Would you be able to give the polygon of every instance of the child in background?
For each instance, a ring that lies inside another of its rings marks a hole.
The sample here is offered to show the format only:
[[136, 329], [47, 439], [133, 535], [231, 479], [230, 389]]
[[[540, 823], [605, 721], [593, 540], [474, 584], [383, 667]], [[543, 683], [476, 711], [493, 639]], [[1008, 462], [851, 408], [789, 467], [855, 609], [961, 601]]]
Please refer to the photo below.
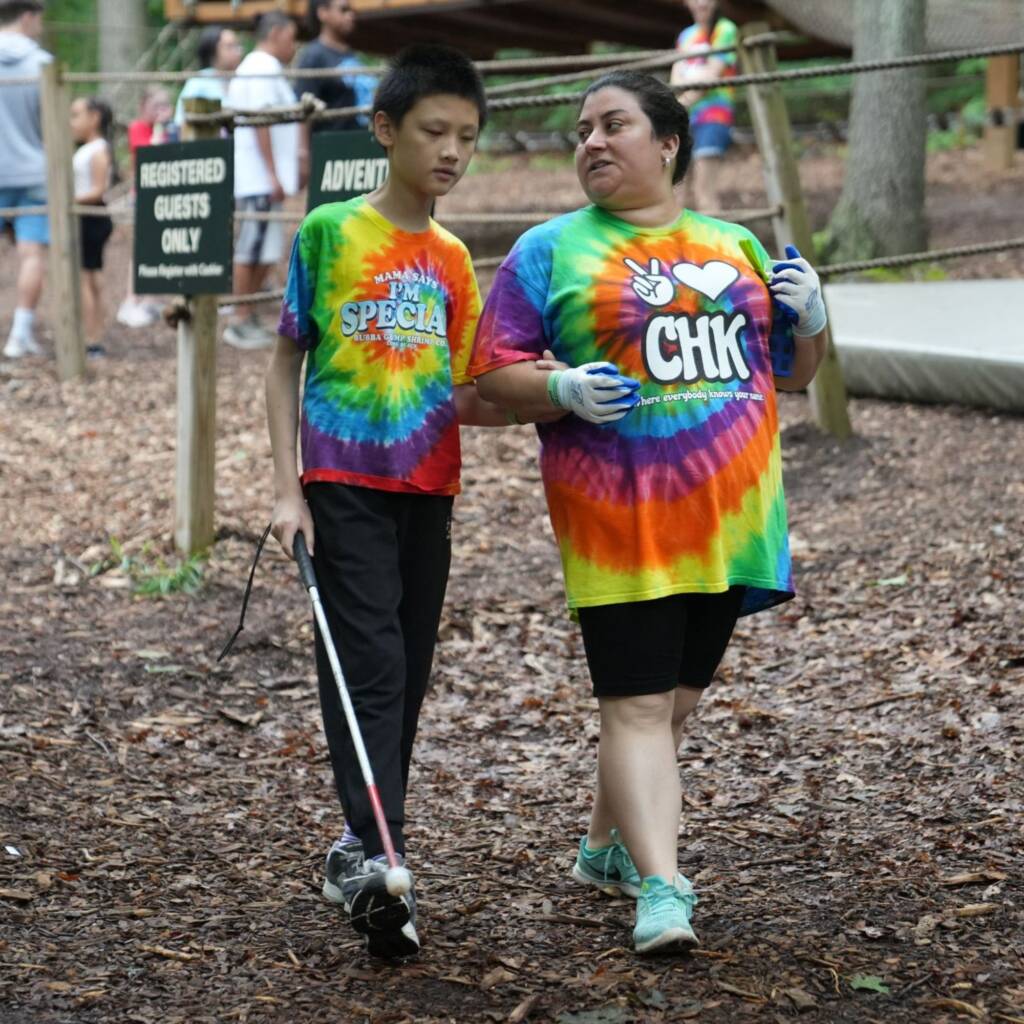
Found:
[[[75, 200], [77, 204], [105, 207], [104, 197], [114, 180], [114, 166], [111, 136], [113, 117], [109, 103], [93, 96], [76, 99], [71, 105], [70, 122], [72, 137], [79, 146], [73, 157], [73, 169]], [[88, 353], [95, 355], [104, 354], [100, 341], [106, 321], [102, 286], [103, 250], [113, 230], [113, 224], [109, 216], [84, 216], [80, 218], [82, 311]]]
[[[142, 146], [156, 145], [175, 140], [169, 136], [168, 128], [173, 122], [173, 108], [169, 92], [163, 86], [149, 86], [144, 90], [140, 106], [140, 116], [128, 126], [129, 150], [132, 162], [131, 173], [134, 182], [135, 152]], [[158, 320], [160, 315], [159, 307], [151, 301], [145, 302], [134, 294], [133, 266], [130, 261], [127, 293], [117, 313], [118, 323], [134, 328], [150, 326]]]

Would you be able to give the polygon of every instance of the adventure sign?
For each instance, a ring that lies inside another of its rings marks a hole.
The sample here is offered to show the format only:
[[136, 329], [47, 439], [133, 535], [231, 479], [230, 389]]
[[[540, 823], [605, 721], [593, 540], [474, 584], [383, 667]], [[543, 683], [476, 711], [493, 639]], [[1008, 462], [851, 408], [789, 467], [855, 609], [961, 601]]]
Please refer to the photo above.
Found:
[[315, 132], [312, 137], [311, 156], [311, 169], [308, 194], [308, 210], [325, 203], [345, 201], [375, 190], [386, 180], [388, 169], [386, 152], [367, 130]]
[[136, 202], [134, 246], [134, 288], [137, 294], [228, 294], [232, 291], [234, 150], [231, 140], [216, 139], [142, 147], [136, 153]]

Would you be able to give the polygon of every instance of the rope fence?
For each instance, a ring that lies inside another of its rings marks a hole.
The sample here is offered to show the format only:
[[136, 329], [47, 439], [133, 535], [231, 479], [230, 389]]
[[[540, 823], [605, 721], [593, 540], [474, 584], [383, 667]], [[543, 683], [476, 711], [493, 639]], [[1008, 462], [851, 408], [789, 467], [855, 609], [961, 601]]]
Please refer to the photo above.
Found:
[[[855, 261], [826, 265], [816, 268], [819, 275], [822, 279], [871, 270], [902, 267], [923, 263], [941, 261], [1009, 250], [1024, 248], [1024, 238], [1014, 238], [988, 243], [970, 244], [942, 249], [890, 256], [871, 260]], [[234, 295], [221, 298], [217, 303], [220, 308], [278, 302], [284, 298], [284, 289], [274, 289], [246, 295]], [[502, 265], [508, 256], [474, 257], [473, 264], [475, 270], [493, 269]], [[174, 304], [166, 315], [173, 315], [180, 304]], [[755, 211], [766, 215], [768, 211]]]
[[[731, 88], [790, 82], [838, 75], [857, 74], [901, 69], [987, 56], [1004, 56], [1024, 52], [1024, 41], [996, 46], [970, 48], [866, 61], [855, 61], [811, 67], [733, 76], [726, 81], [719, 79], [689, 82], [672, 86], [674, 92], [707, 91], [727, 85]], [[342, 120], [372, 113], [372, 107], [364, 105], [311, 112], [309, 102], [257, 110], [233, 110], [228, 108], [216, 113], [188, 115], [187, 123], [233, 127], [260, 127], [304, 120], [323, 121]], [[540, 94], [493, 99], [488, 103], [491, 111], [501, 111], [578, 104], [585, 95], [584, 90], [551, 94]], [[664, 61], [664, 66], [677, 62], [679, 55], [674, 51], [646, 58], [652, 63], [646, 65], [652, 68]], [[749, 45], [761, 45], [771, 40], [765, 36], [754, 36]], [[630, 66], [620, 63], [618, 70]]]

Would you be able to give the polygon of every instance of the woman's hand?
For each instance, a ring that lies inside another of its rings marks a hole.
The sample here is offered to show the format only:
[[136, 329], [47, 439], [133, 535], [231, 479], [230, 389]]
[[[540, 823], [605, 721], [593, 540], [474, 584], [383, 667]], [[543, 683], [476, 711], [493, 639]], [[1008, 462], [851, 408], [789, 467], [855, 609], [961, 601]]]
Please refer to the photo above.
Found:
[[312, 517], [308, 505], [300, 492], [279, 498], [275, 505], [272, 516], [272, 534], [278, 540], [287, 556], [294, 559], [293, 549], [295, 534], [302, 531], [311, 557], [314, 551], [314, 529]]
[[771, 295], [782, 305], [793, 311], [798, 316], [793, 331], [798, 336], [807, 337], [819, 334], [827, 324], [827, 316], [822, 296], [819, 276], [794, 246], [786, 246], [787, 260], [773, 263], [773, 274], [770, 284]]
[[570, 369], [556, 371], [550, 374], [548, 382], [548, 394], [553, 404], [559, 408], [569, 410], [588, 422], [599, 424], [614, 422], [624, 417], [635, 405], [638, 399], [637, 392], [640, 386], [638, 381], [620, 374], [614, 364], [606, 362], [592, 362]]

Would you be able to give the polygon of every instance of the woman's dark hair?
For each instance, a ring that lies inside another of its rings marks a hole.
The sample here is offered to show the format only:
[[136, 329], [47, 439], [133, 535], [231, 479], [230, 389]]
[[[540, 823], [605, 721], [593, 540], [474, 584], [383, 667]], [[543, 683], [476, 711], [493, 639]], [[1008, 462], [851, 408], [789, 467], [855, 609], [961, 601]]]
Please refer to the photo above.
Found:
[[204, 28], [199, 37], [196, 53], [200, 68], [204, 69], [213, 67], [218, 46], [222, 36], [226, 29], [222, 26], [214, 26]]
[[454, 95], [474, 103], [478, 109], [480, 128], [484, 128], [488, 113], [484, 85], [481, 77], [471, 60], [458, 50], [445, 46], [433, 44], [416, 44], [406, 48], [397, 54], [376, 90], [372, 113], [385, 112], [395, 125], [399, 126], [407, 113], [422, 99], [436, 95]]
[[650, 74], [636, 71], [619, 71], [606, 74], [589, 86], [583, 97], [583, 102], [593, 94], [605, 88], [618, 88], [633, 94], [651, 123], [654, 137], [661, 140], [674, 135], [679, 136], [679, 148], [672, 176], [673, 184], [681, 181], [689, 166], [692, 150], [692, 141], [687, 110], [665, 84]]
[[116, 160], [116, 152], [114, 142], [114, 135], [115, 121], [111, 105], [104, 99], [98, 96], [91, 95], [83, 98], [88, 111], [99, 115], [99, 128], [102, 136], [108, 145], [111, 161], [111, 185], [119, 184], [120, 176]]

